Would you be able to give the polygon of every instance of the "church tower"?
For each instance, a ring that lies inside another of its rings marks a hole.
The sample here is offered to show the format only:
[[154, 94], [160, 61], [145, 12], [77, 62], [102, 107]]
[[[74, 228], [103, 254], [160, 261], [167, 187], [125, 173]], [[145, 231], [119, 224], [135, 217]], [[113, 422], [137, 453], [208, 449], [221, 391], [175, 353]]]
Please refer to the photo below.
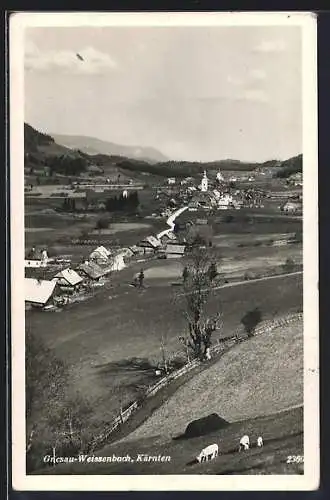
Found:
[[207, 192], [208, 190], [208, 180], [207, 175], [205, 170], [204, 173], [201, 183], [201, 191], [203, 192]]

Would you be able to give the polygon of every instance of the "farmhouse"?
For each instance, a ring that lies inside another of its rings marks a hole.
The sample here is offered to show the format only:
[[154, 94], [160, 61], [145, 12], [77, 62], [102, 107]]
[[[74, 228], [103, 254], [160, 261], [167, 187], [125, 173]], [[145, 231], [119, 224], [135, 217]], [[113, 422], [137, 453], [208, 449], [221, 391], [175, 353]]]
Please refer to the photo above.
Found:
[[56, 285], [55, 281], [44, 280], [31, 278], [25, 278], [25, 302], [35, 306], [43, 307], [47, 304], [53, 295]]
[[170, 185], [174, 185], [176, 183], [176, 179], [173, 177], [167, 179], [167, 184]]
[[302, 208], [302, 204], [299, 202], [287, 201], [281, 208], [282, 211], [288, 213], [295, 213], [301, 211]]
[[145, 239], [140, 242], [138, 246], [155, 250], [161, 246], [161, 242], [154, 236], [147, 236]]
[[47, 262], [43, 260], [29, 259], [25, 259], [25, 267], [32, 268], [36, 268], [47, 267]]
[[70, 289], [74, 290], [75, 289], [83, 282], [83, 278], [74, 270], [69, 268], [58, 272], [53, 279], [61, 288]]
[[104, 272], [102, 268], [97, 264], [95, 262], [85, 261], [84, 263], [79, 265], [78, 268], [82, 273], [92, 280], [99, 280], [103, 275], [104, 277]]
[[99, 246], [89, 255], [90, 260], [94, 261], [98, 263], [107, 263], [112, 253], [103, 246]]
[[172, 243], [170, 243], [166, 245], [165, 250], [165, 254], [167, 258], [174, 258], [183, 257], [185, 252], [186, 246]]
[[123, 253], [119, 253], [113, 257], [111, 265], [111, 271], [119, 271], [125, 268], [126, 266], [124, 260], [124, 255]]

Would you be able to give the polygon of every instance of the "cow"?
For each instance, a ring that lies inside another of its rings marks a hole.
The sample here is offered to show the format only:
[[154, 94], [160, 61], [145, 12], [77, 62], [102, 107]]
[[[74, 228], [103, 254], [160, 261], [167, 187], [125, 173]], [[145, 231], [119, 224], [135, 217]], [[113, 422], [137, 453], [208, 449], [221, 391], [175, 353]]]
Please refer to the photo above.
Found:
[[240, 439], [239, 448], [239, 453], [242, 450], [248, 450], [250, 446], [250, 441], [249, 436], [245, 435]]
[[263, 439], [260, 435], [257, 439], [257, 447], [263, 447]]
[[196, 460], [200, 463], [206, 461], [211, 460], [217, 457], [218, 455], [218, 445], [216, 444], [212, 444], [203, 449], [200, 453], [196, 458]]

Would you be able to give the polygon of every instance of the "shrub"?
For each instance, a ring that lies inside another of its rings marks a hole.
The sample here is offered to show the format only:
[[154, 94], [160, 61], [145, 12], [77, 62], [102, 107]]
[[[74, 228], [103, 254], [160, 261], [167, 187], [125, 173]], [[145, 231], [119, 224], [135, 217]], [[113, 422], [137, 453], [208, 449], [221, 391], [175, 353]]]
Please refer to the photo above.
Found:
[[243, 325], [248, 336], [252, 336], [254, 332], [256, 327], [260, 322], [262, 318], [261, 311], [257, 308], [255, 308], [255, 309], [248, 312], [244, 315], [241, 321]]
[[96, 224], [96, 229], [100, 230], [103, 229], [107, 229], [109, 226], [109, 220], [105, 218], [99, 218]]
[[288, 272], [293, 272], [296, 266], [294, 260], [291, 258], [287, 258], [283, 266], [284, 271], [290, 273]]

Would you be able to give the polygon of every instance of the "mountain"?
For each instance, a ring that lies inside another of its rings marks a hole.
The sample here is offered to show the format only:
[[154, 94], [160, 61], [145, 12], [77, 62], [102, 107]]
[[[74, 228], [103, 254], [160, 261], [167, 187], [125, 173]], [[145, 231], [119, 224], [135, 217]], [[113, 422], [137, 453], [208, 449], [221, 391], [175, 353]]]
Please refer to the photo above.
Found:
[[[98, 167], [107, 175], [116, 174], [122, 174], [145, 180], [144, 175], [160, 177], [183, 177], [200, 175], [205, 170], [214, 172], [218, 170], [225, 171], [270, 171], [274, 176], [287, 177], [291, 174], [302, 170], [302, 154], [284, 161], [271, 160], [261, 163], [244, 162], [232, 159], [227, 159], [210, 162], [174, 161], [165, 159], [161, 153], [152, 148], [135, 148], [127, 146], [121, 146], [93, 138], [78, 136], [50, 135], [41, 133], [25, 122], [24, 127], [25, 149], [25, 168], [35, 170], [41, 169], [48, 167], [55, 172], [66, 175], [70, 175]], [[111, 148], [111, 153], [100, 152], [102, 148], [108, 152]]]
[[155, 149], [150, 147], [129, 146], [119, 145], [111, 142], [105, 141], [92, 137], [73, 135], [52, 134], [52, 136], [57, 143], [71, 149], [78, 149], [83, 152], [92, 155], [100, 154], [114, 156], [119, 156], [146, 161], [150, 163], [154, 163], [167, 161], [167, 158], [162, 153]]
[[290, 175], [300, 172], [302, 172], [302, 168], [303, 158], [302, 154], [296, 156], [282, 162], [281, 163], [278, 169], [275, 173], [274, 175], [275, 177], [286, 178], [290, 177]]

